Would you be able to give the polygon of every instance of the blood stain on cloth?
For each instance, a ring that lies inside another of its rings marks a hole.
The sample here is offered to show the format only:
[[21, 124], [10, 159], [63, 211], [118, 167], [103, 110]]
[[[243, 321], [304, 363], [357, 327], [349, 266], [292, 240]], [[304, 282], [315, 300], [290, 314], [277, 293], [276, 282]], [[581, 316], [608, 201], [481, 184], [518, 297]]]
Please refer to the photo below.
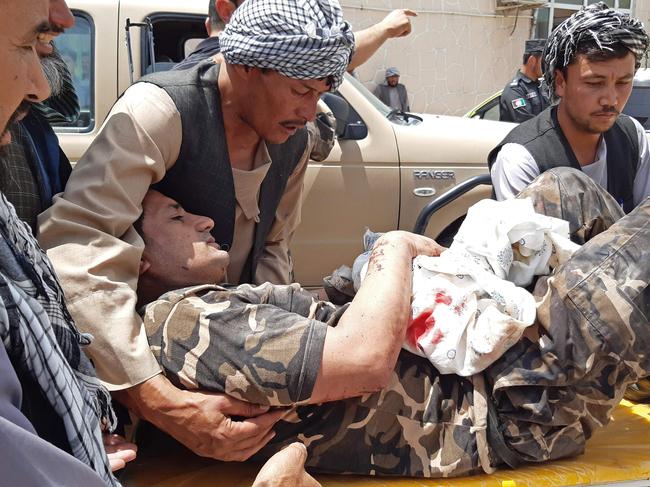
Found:
[[434, 335], [431, 341], [432, 346], [433, 345], [435, 345], [439, 344], [442, 339], [443, 339], [444, 335], [441, 330], [435, 330], [434, 333]]
[[[433, 309], [427, 309], [420, 313], [419, 315], [412, 319], [407, 329], [407, 339], [410, 345], [414, 348], [422, 349], [418, 342], [421, 337], [435, 328], [436, 324], [435, 318], [433, 315]], [[434, 299], [435, 305], [440, 305], [451, 306], [453, 300], [448, 294], [443, 291], [438, 291], [435, 295]], [[440, 343], [444, 337], [444, 333], [439, 329], [434, 331], [431, 341], [431, 345], [436, 345]]]
[[419, 315], [412, 319], [407, 330], [407, 340], [414, 348], [418, 348], [418, 339], [431, 329], [435, 327], [435, 319], [432, 315], [433, 310], [427, 309], [420, 313]]
[[435, 303], [437, 304], [441, 304], [449, 306], [452, 304], [452, 298], [443, 291], [439, 292], [437, 292], [435, 296]]

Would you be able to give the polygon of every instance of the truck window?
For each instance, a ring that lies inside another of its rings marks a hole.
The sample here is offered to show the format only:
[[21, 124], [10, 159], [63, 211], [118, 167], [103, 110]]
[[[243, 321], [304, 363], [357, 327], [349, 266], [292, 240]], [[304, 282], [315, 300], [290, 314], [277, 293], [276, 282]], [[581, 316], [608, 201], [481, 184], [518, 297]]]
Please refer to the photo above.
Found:
[[[148, 16], [153, 26], [155, 71], [165, 71], [170, 69], [177, 63], [183, 60], [187, 54], [192, 52], [200, 40], [206, 38], [207, 34], [204, 23], [206, 15], [154, 13]], [[145, 39], [143, 38], [141, 44], [143, 49], [142, 58], [142, 73], [149, 73], [153, 71]]]
[[91, 16], [79, 11], [73, 11], [75, 19], [75, 25], [56, 38], [54, 42], [56, 47], [60, 52], [70, 71], [73, 83], [80, 105], [80, 115], [78, 119], [71, 123], [62, 122], [53, 124], [57, 132], [70, 133], [82, 133], [92, 131], [95, 125], [94, 104], [94, 26]]
[[623, 110], [624, 113], [635, 118], [639, 121], [646, 131], [650, 131], [650, 82], [644, 82], [643, 84], [635, 85], [626, 105]]
[[500, 101], [500, 97], [498, 97], [488, 103], [481, 109], [481, 113], [479, 118], [486, 120], [499, 121], [500, 117], [500, 109], [499, 105]]

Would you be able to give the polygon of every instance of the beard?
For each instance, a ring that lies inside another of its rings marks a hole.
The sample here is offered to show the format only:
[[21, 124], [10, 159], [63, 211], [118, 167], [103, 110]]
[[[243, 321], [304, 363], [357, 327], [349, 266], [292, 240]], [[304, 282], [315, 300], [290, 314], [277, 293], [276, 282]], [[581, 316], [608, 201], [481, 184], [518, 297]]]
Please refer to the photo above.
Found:
[[[566, 114], [577, 128], [586, 133], [595, 134], [601, 134], [608, 131], [614, 124], [621, 113], [613, 106], [604, 107], [598, 112], [594, 112], [587, 115], [577, 114], [567, 105], [566, 110]], [[598, 121], [593, 119], [592, 116], [598, 113], [608, 113], [614, 115], [612, 118], [606, 121]]]
[[56, 47], [54, 46], [53, 52], [49, 55], [41, 59], [41, 65], [46, 79], [50, 88], [52, 97], [60, 95], [64, 86], [65, 80], [70, 78], [70, 71], [65, 61]]

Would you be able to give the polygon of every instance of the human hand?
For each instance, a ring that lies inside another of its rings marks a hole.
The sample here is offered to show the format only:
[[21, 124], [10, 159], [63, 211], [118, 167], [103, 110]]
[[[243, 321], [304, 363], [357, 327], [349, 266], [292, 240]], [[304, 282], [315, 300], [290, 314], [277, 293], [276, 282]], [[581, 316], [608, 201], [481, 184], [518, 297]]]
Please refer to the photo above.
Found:
[[[164, 376], [158, 375], [128, 390], [130, 399], [128, 406], [137, 411], [147, 420], [172, 436], [198, 455], [226, 461], [244, 461], [264, 447], [275, 434], [271, 429], [280, 418], [285, 414], [286, 410], [276, 410], [269, 412], [269, 407], [250, 404], [223, 394], [181, 390], [172, 385]], [[233, 416], [244, 418], [240, 420], [233, 420]]]
[[438, 244], [432, 239], [428, 237], [404, 231], [392, 231], [384, 234], [377, 240], [373, 248], [373, 251], [379, 247], [391, 242], [395, 245], [407, 249], [411, 256], [413, 258], [419, 255], [436, 256], [440, 255], [446, 249]]
[[116, 434], [103, 434], [102, 438], [111, 469], [113, 472], [121, 469], [125, 467], [127, 462], [129, 462], [135, 459], [137, 454], [137, 447], [134, 443], [128, 442], [122, 437]]
[[304, 470], [304, 466], [307, 456], [307, 449], [302, 443], [296, 442], [291, 444], [275, 454], [264, 464], [253, 483], [253, 487], [319, 487], [322, 485]]
[[380, 23], [387, 38], [394, 38], [407, 36], [411, 31], [411, 24], [410, 17], [414, 17], [418, 15], [415, 11], [408, 9], [397, 9], [390, 12]]

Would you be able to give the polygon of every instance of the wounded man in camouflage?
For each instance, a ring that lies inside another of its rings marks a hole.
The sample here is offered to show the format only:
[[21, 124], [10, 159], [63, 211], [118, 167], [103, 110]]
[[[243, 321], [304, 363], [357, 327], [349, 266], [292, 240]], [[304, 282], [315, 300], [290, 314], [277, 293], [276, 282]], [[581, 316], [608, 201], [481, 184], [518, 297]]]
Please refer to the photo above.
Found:
[[174, 290], [180, 286], [219, 281], [228, 258], [210, 238], [211, 220], [185, 213], [174, 201], [152, 191], [145, 200], [142, 230], [146, 246], [138, 291], [145, 302], [161, 291], [169, 291], [146, 307], [145, 323], [150, 345], [167, 376], [181, 387], [224, 392], [249, 402], [293, 408], [275, 427], [276, 437], [256, 456], [261, 460], [297, 438], [309, 451], [307, 466], [326, 472], [427, 477], [461, 476], [581, 454], [594, 430], [605, 425], [628, 385], [647, 375], [650, 368], [649, 282], [650, 278], [650, 197], [626, 217], [614, 199], [579, 171], [563, 168], [546, 171], [520, 195], [532, 198], [538, 212], [570, 221], [573, 241], [584, 245], [551, 277], [537, 283], [538, 317], [519, 342], [483, 372], [467, 378], [440, 374], [428, 360], [399, 350], [408, 325], [412, 256], [421, 253], [436, 254], [439, 249], [431, 240], [402, 232], [388, 233], [378, 241], [373, 251], [366, 280], [351, 304], [339, 308], [318, 300], [297, 285], [223, 286], [209, 284]]

